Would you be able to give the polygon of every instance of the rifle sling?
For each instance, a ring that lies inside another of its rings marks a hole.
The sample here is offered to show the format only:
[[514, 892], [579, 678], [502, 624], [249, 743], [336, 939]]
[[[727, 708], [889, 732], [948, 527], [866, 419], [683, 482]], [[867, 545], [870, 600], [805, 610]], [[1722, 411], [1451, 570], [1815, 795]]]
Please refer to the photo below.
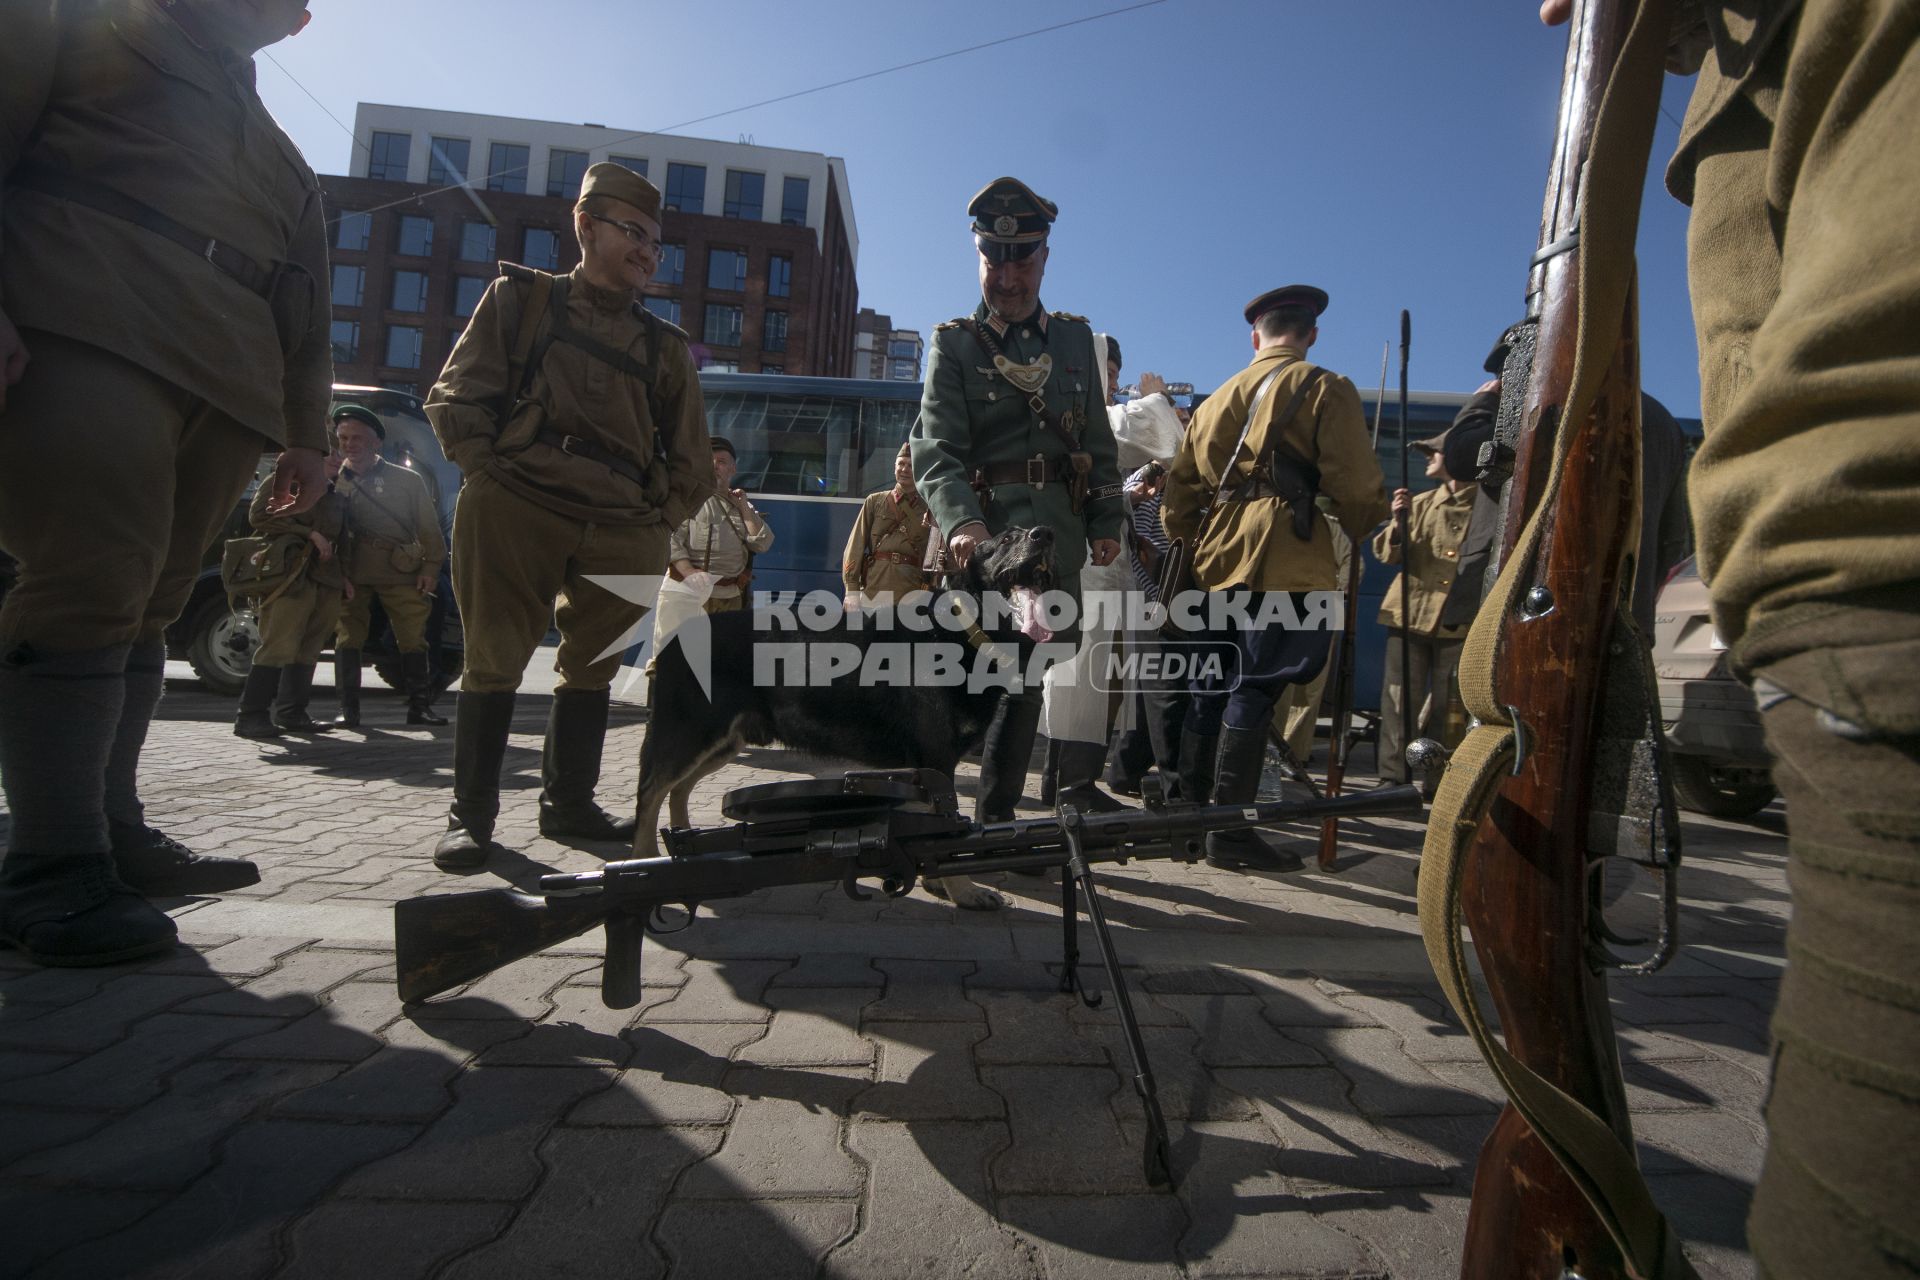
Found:
[[1661, 0], [1642, 0], [1605, 92], [1587, 162], [1580, 230], [1580, 320], [1574, 367], [1546, 487], [1469, 633], [1458, 672], [1463, 701], [1478, 723], [1455, 753], [1431, 808], [1418, 883], [1419, 912], [1426, 949], [1445, 994], [1515, 1107], [1589, 1201], [1635, 1275], [1645, 1280], [1671, 1280], [1696, 1274], [1681, 1252], [1679, 1237], [1656, 1206], [1631, 1150], [1605, 1120], [1513, 1056], [1491, 1030], [1475, 994], [1461, 936], [1461, 884], [1465, 863], [1496, 792], [1514, 763], [1516, 740], [1511, 711], [1497, 700], [1496, 663], [1501, 628], [1517, 608], [1559, 494], [1565, 462], [1576, 432], [1563, 424], [1585, 421], [1616, 345], [1631, 289], [1633, 250], [1643, 180], [1651, 144], [1668, 23]]

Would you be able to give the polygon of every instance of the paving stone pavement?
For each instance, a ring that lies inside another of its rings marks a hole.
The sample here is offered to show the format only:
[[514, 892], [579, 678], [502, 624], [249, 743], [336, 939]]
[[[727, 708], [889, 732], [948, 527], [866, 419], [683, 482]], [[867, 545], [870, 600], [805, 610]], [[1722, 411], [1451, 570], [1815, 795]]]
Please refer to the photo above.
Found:
[[[1100, 872], [1169, 1122], [1179, 1188], [1157, 1193], [1141, 1174], [1142, 1117], [1115, 1017], [1060, 993], [1057, 886], [1009, 877], [1007, 911], [963, 914], [923, 894], [853, 903], [832, 886], [801, 886], [719, 904], [685, 932], [647, 941], [644, 999], [630, 1011], [600, 1005], [597, 932], [410, 1009], [392, 993], [391, 903], [417, 894], [534, 883], [542, 872], [590, 870], [618, 850], [569, 848], [533, 836], [546, 696], [522, 696], [508, 755], [499, 837], [513, 848], [470, 877], [442, 875], [426, 860], [450, 782], [451, 730], [406, 729], [399, 699], [370, 692], [364, 731], [260, 744], [232, 737], [230, 704], [173, 680], [144, 761], [150, 820], [204, 851], [254, 856], [263, 883], [220, 900], [170, 901], [185, 947], [148, 963], [81, 971], [38, 970], [0, 950], [0, 1277], [944, 1277], [1454, 1277], [1475, 1157], [1501, 1096], [1426, 971], [1412, 902], [1420, 828], [1390, 820], [1348, 824], [1339, 873], [1267, 878], [1159, 862]], [[1744, 826], [1689, 817], [1682, 958], [1660, 975], [1612, 982], [1623, 1066], [1644, 1168], [1704, 1277], [1750, 1277], [1742, 1221], [1760, 1165], [1769, 1013], [1783, 963], [1785, 841], [1777, 809]], [[832, 772], [830, 763], [753, 749], [701, 787], [694, 817], [715, 822], [727, 787]], [[602, 800], [629, 800], [644, 712], [616, 703]], [[1616, 912], [1626, 931], [1651, 919], [1652, 900], [1636, 887]]]

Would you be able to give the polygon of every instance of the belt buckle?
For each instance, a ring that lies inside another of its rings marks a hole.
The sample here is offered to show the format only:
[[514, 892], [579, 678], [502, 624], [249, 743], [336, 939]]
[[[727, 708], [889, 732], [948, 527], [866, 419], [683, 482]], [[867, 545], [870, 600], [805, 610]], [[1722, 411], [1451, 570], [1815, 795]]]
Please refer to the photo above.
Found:
[[218, 266], [214, 256], [220, 245], [217, 239], [209, 238], [206, 243], [203, 253], [204, 258], [210, 263]]
[[1044, 490], [1047, 482], [1046, 469], [1046, 458], [1044, 454], [1036, 454], [1032, 458], [1026, 459], [1027, 483], [1037, 490]]
[[561, 446], [562, 452], [572, 456], [585, 456], [576, 450], [575, 446], [580, 445], [584, 446], [587, 442], [582, 438], [569, 434], [563, 434]]

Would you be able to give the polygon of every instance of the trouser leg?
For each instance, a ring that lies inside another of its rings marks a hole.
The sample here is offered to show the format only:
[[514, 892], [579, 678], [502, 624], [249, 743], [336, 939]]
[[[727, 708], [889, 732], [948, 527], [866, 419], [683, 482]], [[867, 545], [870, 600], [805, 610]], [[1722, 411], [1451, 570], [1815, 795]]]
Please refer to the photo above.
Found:
[[1410, 642], [1402, 631], [1390, 631], [1388, 635], [1378, 737], [1377, 771], [1384, 782], [1405, 783], [1409, 777], [1404, 753], [1408, 744], [1405, 731], [1410, 701], [1421, 698], [1426, 666], [1426, 646], [1416, 639], [1407, 655], [1410, 685], [1402, 684], [1402, 654]]
[[1011, 821], [1024, 790], [1041, 714], [1041, 691], [1037, 687], [1007, 694], [1000, 700], [982, 745], [980, 777], [974, 815], [977, 822]]
[[[626, 650], [644, 637], [648, 614], [644, 606], [627, 599], [600, 581], [623, 576], [664, 574], [669, 536], [663, 528], [592, 525], [584, 526], [568, 559], [555, 619], [562, 637], [556, 660], [562, 690], [606, 691], [619, 671]], [[715, 612], [743, 607], [742, 596], [734, 596]]]
[[554, 619], [554, 601], [565, 584], [567, 566], [579, 540], [581, 525], [510, 493], [484, 471], [468, 478], [458, 497], [454, 526], [453, 577], [465, 632], [465, 663], [462, 692], [492, 693], [516, 690], [533, 653]]

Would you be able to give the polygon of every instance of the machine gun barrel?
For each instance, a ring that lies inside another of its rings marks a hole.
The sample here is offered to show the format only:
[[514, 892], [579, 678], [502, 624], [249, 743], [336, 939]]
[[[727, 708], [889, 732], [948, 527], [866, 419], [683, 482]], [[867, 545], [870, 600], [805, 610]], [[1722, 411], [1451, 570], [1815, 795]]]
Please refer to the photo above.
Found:
[[[395, 904], [397, 985], [403, 1002], [429, 998], [604, 924], [609, 932], [601, 995], [610, 1008], [630, 1008], [640, 1000], [640, 945], [645, 924], [663, 907], [681, 903], [691, 912], [699, 903], [790, 884], [853, 882], [869, 876], [889, 882], [889, 892], [905, 892], [915, 878], [1064, 866], [1072, 852], [1063, 816], [979, 825], [940, 813], [859, 808], [806, 820], [755, 822], [669, 833], [673, 855], [611, 862], [598, 872], [542, 876], [543, 897], [505, 890], [417, 897]], [[1079, 837], [1091, 863], [1150, 857], [1199, 858], [1205, 833], [1336, 817], [1418, 815], [1424, 808], [1417, 788], [1405, 785], [1340, 797], [1248, 805], [1177, 806], [1078, 817]]]

